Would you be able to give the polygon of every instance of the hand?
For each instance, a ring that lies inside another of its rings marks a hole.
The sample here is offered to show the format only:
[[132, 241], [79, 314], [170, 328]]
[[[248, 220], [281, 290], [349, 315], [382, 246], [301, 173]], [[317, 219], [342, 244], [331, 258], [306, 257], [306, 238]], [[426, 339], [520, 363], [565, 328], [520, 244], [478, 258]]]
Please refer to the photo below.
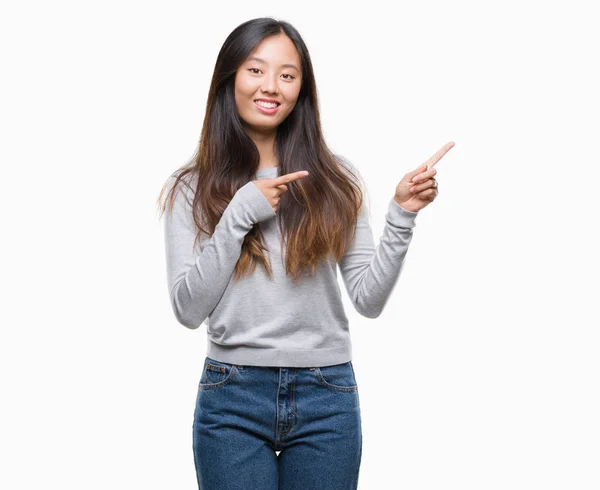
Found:
[[419, 168], [405, 175], [398, 185], [395, 192], [394, 200], [404, 209], [411, 212], [418, 212], [433, 201], [437, 197], [438, 191], [437, 185], [433, 187], [436, 182], [433, 178], [437, 171], [433, 168], [440, 159], [456, 144], [452, 141], [445, 145]]
[[304, 171], [304, 170], [283, 175], [275, 178], [267, 179], [261, 179], [252, 181], [261, 191], [263, 194], [269, 201], [275, 212], [277, 211], [281, 194], [289, 190], [285, 184], [305, 177], [309, 175], [308, 171]]

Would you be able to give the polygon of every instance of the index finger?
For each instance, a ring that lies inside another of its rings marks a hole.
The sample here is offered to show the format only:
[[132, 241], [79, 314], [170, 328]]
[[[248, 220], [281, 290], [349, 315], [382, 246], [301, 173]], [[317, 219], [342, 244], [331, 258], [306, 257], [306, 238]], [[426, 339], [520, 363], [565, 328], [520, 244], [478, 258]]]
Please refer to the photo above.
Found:
[[428, 170], [432, 168], [454, 145], [455, 143], [452, 141], [446, 144], [439, 150], [426, 162], [427, 168]]
[[299, 171], [287, 174], [277, 177], [273, 179], [274, 182], [274, 186], [276, 186], [294, 181], [307, 176], [309, 171], [302, 170], [304, 171]]

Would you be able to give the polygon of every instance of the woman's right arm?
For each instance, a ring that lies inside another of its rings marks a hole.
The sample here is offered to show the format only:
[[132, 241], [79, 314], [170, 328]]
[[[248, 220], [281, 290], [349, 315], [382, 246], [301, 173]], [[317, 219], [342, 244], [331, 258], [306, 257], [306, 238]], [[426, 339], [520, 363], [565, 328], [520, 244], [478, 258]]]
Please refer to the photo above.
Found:
[[[228, 205], [210, 238], [203, 233], [200, 242], [200, 251], [193, 249], [196, 231], [192, 215], [193, 190], [182, 180], [178, 187], [172, 211], [166, 210], [164, 216], [165, 245], [168, 286], [172, 308], [179, 323], [191, 329], [198, 328], [217, 305], [231, 278], [240, 255], [244, 239], [255, 223], [274, 217], [276, 214], [269, 201], [258, 187], [251, 180], [237, 191]], [[175, 176], [170, 177], [169, 190], [175, 182]]]

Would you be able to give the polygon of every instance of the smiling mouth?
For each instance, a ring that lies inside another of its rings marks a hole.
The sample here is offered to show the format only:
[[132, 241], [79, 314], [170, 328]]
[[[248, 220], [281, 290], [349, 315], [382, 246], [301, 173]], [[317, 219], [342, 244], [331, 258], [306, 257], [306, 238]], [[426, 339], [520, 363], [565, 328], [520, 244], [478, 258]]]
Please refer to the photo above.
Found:
[[275, 108], [280, 106], [280, 104], [275, 102], [276, 103], [271, 103], [263, 101], [257, 100], [255, 100], [254, 103], [259, 106], [264, 108], [269, 109]]

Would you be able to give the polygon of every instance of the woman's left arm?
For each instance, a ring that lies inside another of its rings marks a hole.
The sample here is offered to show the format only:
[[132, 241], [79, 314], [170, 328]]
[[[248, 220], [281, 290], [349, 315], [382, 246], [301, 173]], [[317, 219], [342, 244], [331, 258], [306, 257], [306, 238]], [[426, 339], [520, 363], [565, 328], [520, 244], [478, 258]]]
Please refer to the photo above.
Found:
[[356, 310], [362, 315], [369, 318], [376, 318], [381, 314], [401, 273], [409, 245], [412, 239], [413, 229], [416, 225], [415, 220], [418, 212], [411, 212], [404, 209], [392, 198], [386, 215], [384, 231], [376, 248], [373, 235], [369, 221], [368, 212], [364, 200], [358, 217], [355, 237], [351, 245], [342, 258], [338, 263], [345, 286], [351, 300]]
[[[419, 211], [431, 203], [437, 197], [438, 189], [435, 165], [455, 144], [452, 140], [440, 149], [421, 166], [405, 175], [397, 186], [394, 196], [389, 202], [383, 234], [376, 248], [364, 199], [358, 216], [356, 234], [352, 244], [338, 263], [347, 291], [356, 310], [362, 315], [369, 318], [376, 318], [381, 314], [400, 275], [412, 236], [416, 217]], [[358, 173], [354, 165], [342, 158], [341, 163]]]

